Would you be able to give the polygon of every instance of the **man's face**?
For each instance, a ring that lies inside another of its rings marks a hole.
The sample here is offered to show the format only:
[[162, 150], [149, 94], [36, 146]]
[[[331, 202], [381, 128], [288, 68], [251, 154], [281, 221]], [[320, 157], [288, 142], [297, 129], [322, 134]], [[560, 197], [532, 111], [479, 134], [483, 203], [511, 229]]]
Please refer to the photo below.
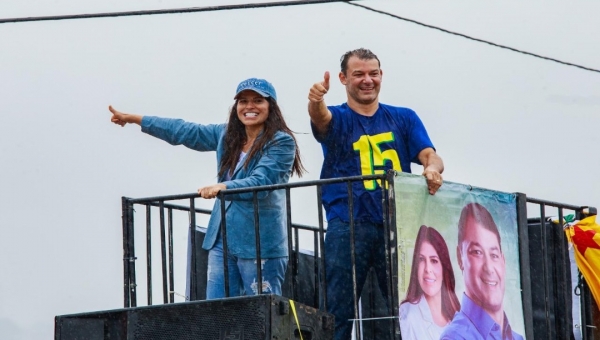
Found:
[[355, 101], [361, 104], [371, 104], [377, 100], [380, 88], [382, 77], [382, 71], [380, 70], [378, 61], [375, 59], [362, 60], [355, 56], [349, 58], [347, 66], [346, 74], [340, 72], [339, 76], [340, 80], [346, 87], [347, 95]]
[[497, 236], [492, 232], [486, 229], [473, 219], [469, 217], [466, 222], [465, 231], [465, 237], [462, 243], [458, 245], [457, 252], [459, 265], [463, 273], [465, 284], [465, 292], [467, 296], [489, 313], [501, 311], [505, 286], [504, 280], [505, 272], [505, 259], [502, 253]]

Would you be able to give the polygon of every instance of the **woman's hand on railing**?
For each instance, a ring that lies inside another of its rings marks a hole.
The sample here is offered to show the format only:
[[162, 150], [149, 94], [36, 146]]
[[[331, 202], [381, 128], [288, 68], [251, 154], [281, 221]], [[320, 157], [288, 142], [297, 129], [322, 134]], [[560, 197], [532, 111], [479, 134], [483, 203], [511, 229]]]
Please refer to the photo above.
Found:
[[212, 199], [216, 197], [221, 190], [226, 190], [227, 188], [224, 184], [220, 183], [204, 187], [198, 189], [198, 194], [203, 198], [208, 199]]

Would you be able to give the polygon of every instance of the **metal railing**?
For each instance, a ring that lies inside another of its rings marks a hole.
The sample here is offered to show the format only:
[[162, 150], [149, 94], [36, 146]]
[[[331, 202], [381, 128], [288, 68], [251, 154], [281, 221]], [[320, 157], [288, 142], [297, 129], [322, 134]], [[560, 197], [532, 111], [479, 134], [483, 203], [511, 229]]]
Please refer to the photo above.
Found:
[[[313, 234], [315, 273], [315, 296], [313, 304], [322, 301], [322, 307], [326, 308], [326, 298], [324, 262], [326, 255], [324, 249], [324, 235], [326, 231], [321, 200], [323, 186], [334, 184], [346, 184], [349, 198], [349, 212], [353, 209], [352, 195], [353, 191], [352, 183], [368, 180], [380, 180], [385, 188], [390, 174], [359, 176], [247, 188], [224, 190], [219, 193], [218, 197], [221, 203], [221, 234], [225, 254], [227, 250], [226, 222], [224, 205], [228, 195], [253, 192], [254, 220], [256, 244], [257, 272], [259, 293], [262, 286], [260, 271], [260, 226], [257, 194], [262, 191], [285, 190], [288, 239], [288, 247], [290, 258], [288, 269], [292, 276], [288, 283], [293, 294], [290, 298], [297, 298], [298, 272], [298, 251], [300, 247], [299, 231], [307, 231]], [[159, 231], [161, 239], [161, 263], [163, 303], [173, 303], [175, 299], [173, 257], [173, 211], [177, 210], [189, 213], [189, 223], [185, 226], [193, 229], [196, 225], [196, 214], [210, 215], [210, 210], [196, 208], [196, 199], [201, 198], [197, 193], [189, 194], [162, 196], [135, 199], [122, 197], [124, 272], [124, 307], [137, 307], [137, 291], [134, 219], [135, 206], [144, 206], [146, 213], [145, 248], [147, 305], [154, 304], [153, 297], [152, 219], [151, 209], [157, 208], [159, 212]], [[317, 218], [317, 227], [292, 223], [291, 213], [292, 199], [291, 190], [302, 187], [314, 187], [316, 191], [315, 205]], [[198, 284], [197, 272], [192, 270], [190, 274], [190, 300], [197, 300], [195, 288]], [[196, 233], [190, 233], [191, 239], [192, 254], [196, 254]], [[228, 287], [227, 263], [224, 263], [226, 296], [229, 296]], [[190, 267], [196, 268], [196, 257], [192, 255]], [[188, 205], [174, 204], [170, 202], [186, 200]], [[354, 223], [351, 216], [351, 237], [353, 237]], [[387, 201], [387, 191], [382, 189], [382, 196]], [[353, 246], [351, 250], [353, 267], [355, 262]], [[388, 229], [389, 224], [385, 218]], [[354, 285], [356, 276], [354, 272]]]
[[[517, 212], [519, 228], [522, 296], [527, 339], [599, 339], [593, 320], [596, 307], [585, 282], [580, 276], [573, 287], [571, 260], [562, 222], [567, 214], [573, 214], [580, 218], [585, 215], [596, 214], [596, 209], [531, 198], [523, 194], [518, 194]], [[224, 206], [227, 195], [252, 192], [253, 196], [257, 267], [259, 293], [262, 286], [260, 271], [260, 227], [257, 194], [262, 191], [284, 190], [286, 199], [286, 221], [287, 225], [289, 258], [286, 281], [289, 298], [302, 302], [298, 288], [308, 282], [315, 286], [310, 299], [303, 298], [305, 303], [326, 309], [326, 297], [324, 236], [326, 232], [321, 199], [323, 186], [334, 184], [347, 184], [349, 211], [353, 211], [353, 183], [369, 180], [381, 180], [382, 202], [386, 232], [386, 269], [388, 280], [386, 284], [388, 301], [385, 308], [389, 317], [397, 318], [399, 297], [393, 286], [394, 279], [398, 274], [395, 260], [388, 250], [396, 246], [396, 240], [390, 237], [395, 220], [395, 214], [393, 194], [394, 174], [390, 173], [381, 175], [359, 176], [220, 191], [218, 197], [221, 202], [221, 232], [225, 254], [227, 250], [225, 211]], [[162, 303], [171, 303], [175, 302], [174, 240], [174, 232], [181, 223], [173, 222], [176, 210], [187, 214], [186, 228], [195, 232], [190, 232], [191, 257], [189, 282], [190, 288], [186, 300], [197, 300], [198, 275], [196, 263], [196, 236], [197, 216], [210, 215], [211, 210], [196, 208], [196, 201], [200, 196], [195, 193], [134, 199], [122, 197], [123, 221], [124, 307], [137, 307], [137, 292], [134, 217], [134, 207], [145, 206], [145, 248], [147, 305], [154, 304], [152, 230], [160, 232], [160, 268]], [[316, 199], [310, 204], [315, 204], [316, 227], [292, 222], [292, 189], [314, 187]], [[312, 277], [301, 277], [299, 273], [301, 241], [301, 233], [312, 237]], [[354, 238], [354, 219], [350, 216], [351, 257], [353, 284], [356, 289]], [[389, 333], [389, 339], [400, 339], [399, 323], [394, 322]], [[355, 320], [359, 319], [359, 298], [354, 288]], [[158, 227], [153, 227], [152, 217], [158, 208]], [[361, 324], [356, 322], [355, 330], [361, 339]], [[228, 285], [227, 264], [224, 260], [226, 289]], [[175, 204], [174, 201], [184, 201], [188, 204]], [[575, 290], [580, 295], [572, 295]]]
[[585, 206], [578, 206], [527, 197], [526, 214], [521, 214], [522, 218], [527, 218], [528, 232], [528, 244], [530, 260], [530, 272], [538, 274], [530, 276], [531, 288], [532, 328], [535, 339], [598, 339], [598, 333], [592, 319], [593, 311], [598, 309], [593, 301], [589, 288], [574, 265], [574, 260], [570, 255], [568, 242], [564, 230], [565, 217], [573, 214], [575, 219], [581, 219], [587, 216], [597, 214], [596, 208]]

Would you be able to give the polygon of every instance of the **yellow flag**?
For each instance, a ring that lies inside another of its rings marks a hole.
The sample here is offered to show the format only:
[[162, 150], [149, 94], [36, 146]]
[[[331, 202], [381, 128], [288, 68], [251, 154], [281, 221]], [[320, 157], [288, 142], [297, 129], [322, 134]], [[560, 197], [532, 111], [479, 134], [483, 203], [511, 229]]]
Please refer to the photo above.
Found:
[[596, 215], [586, 218], [565, 229], [566, 235], [568, 239], [574, 246], [574, 252], [577, 265], [583, 275], [598, 306], [600, 306], [600, 226], [596, 222]]

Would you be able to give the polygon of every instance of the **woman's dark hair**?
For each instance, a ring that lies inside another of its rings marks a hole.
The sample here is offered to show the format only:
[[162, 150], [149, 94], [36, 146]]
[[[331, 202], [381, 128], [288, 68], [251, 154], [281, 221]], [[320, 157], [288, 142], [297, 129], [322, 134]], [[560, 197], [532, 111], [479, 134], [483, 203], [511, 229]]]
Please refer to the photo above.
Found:
[[419, 255], [421, 247], [424, 242], [430, 243], [437, 253], [443, 269], [443, 279], [441, 293], [441, 307], [442, 313], [447, 320], [452, 320], [454, 315], [461, 307], [455, 292], [455, 280], [453, 271], [446, 242], [438, 231], [432, 227], [422, 225], [419, 230], [415, 243], [415, 247], [413, 256], [410, 280], [405, 300], [402, 303], [408, 302], [414, 304], [418, 302], [423, 294], [423, 292], [418, 281], [418, 267]]
[[[286, 123], [277, 102], [272, 97], [265, 97], [269, 104], [269, 113], [268, 117], [264, 123], [263, 131], [255, 141], [247, 156], [243, 166], [247, 167], [250, 161], [256, 154], [261, 152], [265, 145], [271, 141], [275, 134], [279, 131], [289, 134], [293, 139], [296, 145], [294, 162], [292, 168], [292, 175], [296, 174], [299, 178], [306, 171], [300, 159], [300, 153], [295, 136]], [[224, 145], [224, 152], [219, 169], [219, 176], [221, 176], [227, 171], [233, 171], [237, 164], [244, 145], [247, 141], [247, 137], [244, 124], [239, 119], [237, 113], [237, 108], [238, 100], [236, 100], [230, 111], [228, 122], [226, 129]]]

